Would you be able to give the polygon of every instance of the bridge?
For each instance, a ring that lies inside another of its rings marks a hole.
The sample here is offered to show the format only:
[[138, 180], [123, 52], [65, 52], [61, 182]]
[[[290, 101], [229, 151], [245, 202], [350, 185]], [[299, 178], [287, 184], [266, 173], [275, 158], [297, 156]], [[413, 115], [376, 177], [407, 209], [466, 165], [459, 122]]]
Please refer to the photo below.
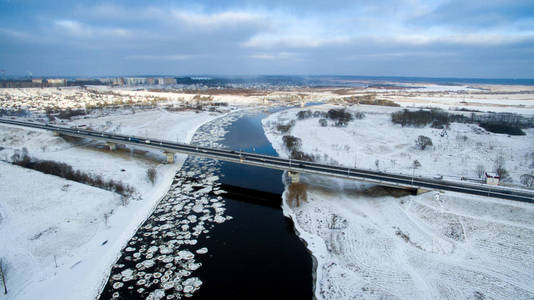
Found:
[[76, 128], [70, 128], [51, 125], [5, 119], [0, 119], [0, 123], [47, 130], [64, 135], [103, 141], [109, 146], [111, 150], [115, 149], [117, 144], [124, 144], [161, 150], [166, 154], [168, 162], [174, 162], [174, 153], [180, 153], [236, 163], [287, 171], [294, 181], [298, 181], [300, 173], [335, 177], [337, 178], [367, 182], [379, 185], [418, 191], [438, 190], [447, 191], [534, 203], [534, 191], [482, 184], [459, 182], [430, 178], [418, 177], [361, 169], [329, 165], [305, 161], [289, 159], [260, 154], [198, 146], [143, 137], [122, 135], [105, 132], [99, 132]]

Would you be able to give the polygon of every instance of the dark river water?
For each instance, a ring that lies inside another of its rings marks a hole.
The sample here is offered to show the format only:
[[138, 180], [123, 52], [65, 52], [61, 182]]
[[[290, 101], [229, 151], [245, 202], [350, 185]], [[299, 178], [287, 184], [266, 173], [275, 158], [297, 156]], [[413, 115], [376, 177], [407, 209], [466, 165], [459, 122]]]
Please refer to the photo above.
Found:
[[[312, 260], [304, 245], [295, 234], [292, 221], [283, 216], [280, 206], [282, 193], [284, 189], [281, 171], [225, 162], [220, 162], [220, 173], [224, 176], [221, 180], [223, 184], [242, 187], [268, 193], [249, 191], [245, 198], [236, 200], [232, 192], [226, 195], [227, 213], [235, 218], [231, 221], [215, 226], [207, 246], [213, 256], [209, 257], [196, 275], [205, 279], [205, 288], [201, 288], [194, 296], [199, 299], [210, 299], [223, 296], [224, 298], [273, 299], [287, 298], [294, 299], [312, 299]], [[267, 115], [261, 114], [241, 117], [232, 124], [222, 143], [232, 149], [271, 155], [277, 155], [264, 134], [261, 120]]]
[[[191, 271], [190, 275], [201, 280], [201, 286], [189, 294], [179, 293], [172, 295], [173, 289], [165, 290], [163, 299], [172, 299], [176, 296], [197, 299], [277, 299], [281, 298], [300, 299], [313, 299], [313, 271], [312, 259], [301, 240], [297, 237], [291, 220], [283, 216], [281, 206], [281, 194], [284, 189], [281, 171], [224, 162], [218, 162], [188, 158], [182, 169], [195, 171], [208, 165], [214, 169], [213, 173], [220, 177], [216, 185], [227, 193], [221, 195], [225, 210], [225, 215], [233, 217], [222, 223], [208, 227], [209, 234], [199, 235], [194, 245], [180, 245], [179, 250], [188, 250], [193, 252], [203, 247], [208, 248], [208, 253], [195, 257], [195, 262], [201, 264], [199, 268]], [[146, 271], [138, 274], [158, 271], [162, 274], [169, 274], [170, 278], [180, 269], [178, 263], [184, 266], [183, 260], [174, 259], [176, 266], [168, 269], [173, 262], [165, 264], [166, 268], [152, 269], [164, 265], [155, 259], [156, 266], [144, 269], [135, 270], [136, 261], [138, 267], [145, 257], [147, 246], [154, 245], [168, 245], [168, 239], [162, 237], [164, 232], [154, 233], [154, 228], [158, 228], [166, 218], [168, 224], [179, 224], [186, 215], [181, 215], [162, 217], [161, 213], [173, 206], [173, 201], [164, 199], [155, 212], [138, 231], [129, 245], [139, 248], [138, 243], [147, 244], [141, 247], [141, 258], [131, 260], [131, 253], [124, 250], [121, 257], [113, 268], [108, 282], [101, 295], [101, 299], [119, 298], [124, 299], [145, 299], [163, 280], [157, 284], [139, 289], [139, 280], [135, 286], [135, 280], [145, 278], [138, 275], [137, 271]], [[261, 120], [268, 115], [262, 112], [243, 114], [226, 127], [227, 133], [219, 143], [230, 149], [272, 155], [277, 155], [264, 134]], [[125, 282], [120, 288], [114, 287], [126, 268], [135, 269], [133, 280]], [[186, 183], [195, 182], [196, 178], [189, 178]], [[175, 182], [182, 180], [177, 175]]]

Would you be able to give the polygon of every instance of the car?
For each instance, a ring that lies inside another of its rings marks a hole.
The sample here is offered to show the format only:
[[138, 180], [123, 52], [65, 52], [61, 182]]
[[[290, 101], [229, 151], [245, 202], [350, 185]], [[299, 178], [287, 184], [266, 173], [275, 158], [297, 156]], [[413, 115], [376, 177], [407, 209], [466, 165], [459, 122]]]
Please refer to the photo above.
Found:
[[147, 139], [148, 140], [145, 140], [146, 145], [147, 144], [150, 144], [151, 142], [151, 141]]

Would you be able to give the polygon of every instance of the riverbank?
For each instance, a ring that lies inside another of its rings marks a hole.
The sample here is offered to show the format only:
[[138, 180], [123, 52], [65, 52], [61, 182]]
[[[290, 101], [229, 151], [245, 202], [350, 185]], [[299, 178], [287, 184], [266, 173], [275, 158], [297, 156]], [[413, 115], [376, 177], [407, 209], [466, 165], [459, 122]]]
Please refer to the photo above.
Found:
[[[307, 201], [298, 206], [288, 205], [286, 188], [283, 205], [284, 213], [292, 218], [301, 237], [317, 260], [315, 295], [318, 299], [375, 298], [387, 297], [406, 299], [422, 298], [435, 299], [501, 298], [526, 299], [534, 297], [534, 290], [530, 283], [534, 278], [534, 205], [449, 192], [432, 192], [417, 196], [391, 193], [386, 189], [367, 184], [313, 176], [301, 175], [301, 182], [307, 186]], [[289, 152], [282, 139], [283, 135], [290, 135], [301, 140], [301, 151], [314, 156], [319, 162], [391, 171], [396, 170], [412, 173], [410, 163], [416, 159], [421, 163], [415, 173], [430, 176], [437, 174], [476, 177], [477, 163], [492, 169], [494, 161], [489, 155], [504, 155], [510, 178], [518, 184], [519, 175], [528, 171], [531, 128], [526, 131], [528, 136], [512, 137], [476, 130], [465, 124], [452, 124], [446, 137], [441, 137], [438, 130], [429, 127], [415, 128], [397, 128], [381, 110], [401, 110], [393, 108], [354, 106], [348, 110], [364, 112], [364, 118], [351, 121], [346, 127], [336, 127], [330, 122], [324, 127], [314, 118], [298, 120], [297, 114], [301, 109], [294, 109], [271, 115], [263, 121], [266, 134], [280, 156], [288, 158]], [[433, 138], [433, 150], [416, 150], [414, 143], [417, 136], [425, 134]], [[283, 134], [277, 129], [277, 124], [289, 124], [292, 120], [294, 124]], [[340, 107], [322, 106], [309, 109], [323, 111]]]
[[[53, 160], [70, 164], [76, 169], [111, 179], [121, 181], [134, 187], [140, 200], [129, 200], [126, 206], [117, 194], [82, 185], [59, 178], [24, 169], [4, 163], [0, 164], [3, 182], [0, 186], [0, 193], [3, 197], [0, 209], [0, 231], [3, 241], [0, 247], [0, 256], [6, 260], [9, 268], [7, 279], [9, 295], [0, 295], [1, 299], [28, 299], [37, 298], [60, 299], [94, 299], [97, 295], [121, 249], [167, 191], [176, 172], [185, 161], [186, 155], [176, 155], [176, 163], [171, 165], [163, 164], [164, 156], [156, 151], [119, 151], [111, 153], [92, 144], [82, 143], [69, 143], [47, 132], [4, 126], [0, 130], [3, 141], [0, 156], [7, 160], [18, 149], [26, 148], [33, 157]], [[96, 119], [81, 119], [71, 123], [120, 133], [142, 135], [186, 143], [190, 141], [198, 127], [222, 115], [205, 112], [198, 113], [188, 112], [171, 113], [164, 111], [147, 111], [135, 114], [113, 115]], [[158, 171], [154, 185], [147, 179], [146, 170], [153, 167]]]

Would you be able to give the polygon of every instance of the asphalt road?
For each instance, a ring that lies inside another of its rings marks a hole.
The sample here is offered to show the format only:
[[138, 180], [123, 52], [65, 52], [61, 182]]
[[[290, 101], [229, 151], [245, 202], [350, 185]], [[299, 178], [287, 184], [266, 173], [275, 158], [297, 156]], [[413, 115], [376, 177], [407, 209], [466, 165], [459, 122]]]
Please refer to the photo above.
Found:
[[4, 119], [0, 119], [0, 123], [48, 130], [71, 136], [93, 139], [118, 144], [126, 144], [157, 149], [169, 152], [176, 152], [205, 157], [237, 163], [302, 173], [330, 176], [346, 179], [370, 182], [382, 185], [403, 188], [450, 191], [468, 194], [534, 203], [534, 191], [523, 189], [512, 189], [504, 187], [470, 183], [449, 181], [422, 177], [413, 177], [399, 174], [385, 173], [376, 171], [334, 166], [304, 161], [294, 160], [259, 154], [222, 149], [203, 147], [135, 136], [127, 136], [103, 132], [98, 132], [75, 128], [69, 128], [50, 125]]

